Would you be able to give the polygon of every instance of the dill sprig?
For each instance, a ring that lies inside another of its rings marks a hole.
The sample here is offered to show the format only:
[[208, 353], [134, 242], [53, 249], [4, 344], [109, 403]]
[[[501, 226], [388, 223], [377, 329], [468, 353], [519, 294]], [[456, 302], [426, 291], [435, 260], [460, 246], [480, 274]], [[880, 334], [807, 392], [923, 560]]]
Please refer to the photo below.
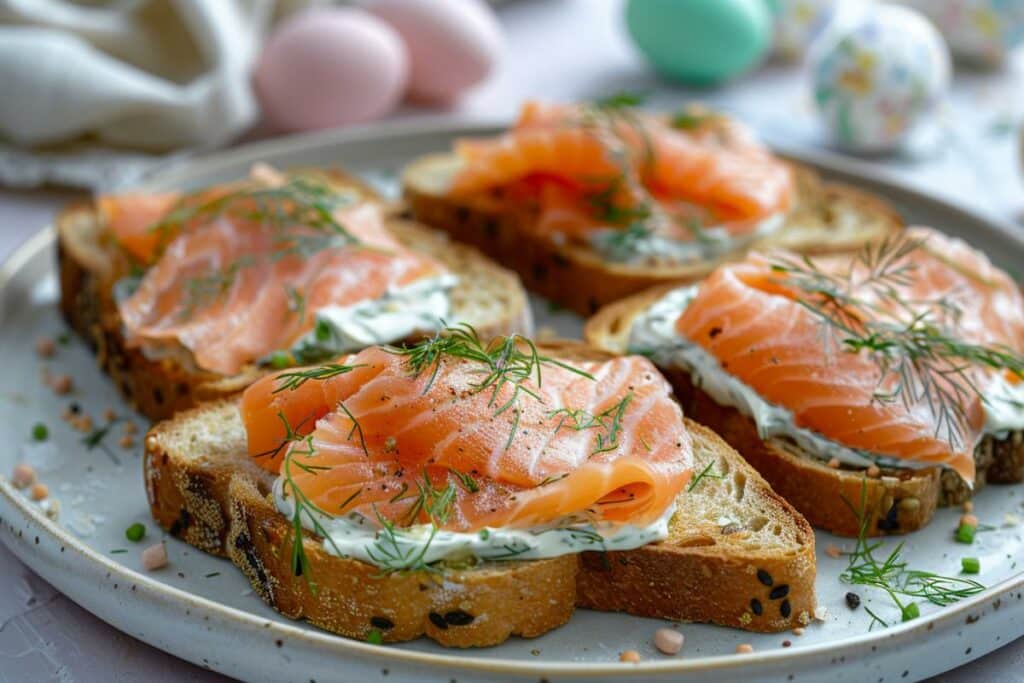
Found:
[[225, 217], [256, 223], [272, 232], [276, 249], [261, 260], [253, 254], [244, 254], [226, 267], [191, 279], [185, 283], [186, 295], [181, 316], [190, 316], [196, 308], [207, 305], [229, 289], [242, 269], [254, 266], [261, 262], [274, 262], [289, 256], [307, 258], [325, 249], [361, 243], [359, 239], [337, 218], [337, 210], [356, 201], [357, 195], [351, 192], [337, 190], [328, 183], [312, 176], [294, 176], [279, 186], [270, 187], [252, 184], [213, 198], [204, 198], [208, 190], [184, 195], [163, 218], [148, 229], [159, 234], [158, 254], [164, 250], [180, 231], [193, 229]]
[[[874, 555], [884, 546], [884, 541], [872, 541], [867, 537], [871, 517], [867, 512], [867, 485], [862, 481], [860, 506], [856, 508], [845, 496], [843, 500], [858, 520], [858, 536], [854, 550], [847, 554], [849, 559], [848, 566], [840, 576], [840, 580], [849, 584], [870, 586], [883, 590], [899, 610], [903, 621], [914, 618], [918, 613], [913, 601], [904, 602], [898, 597], [923, 599], [936, 605], [945, 606], [983, 591], [986, 587], [977, 581], [960, 577], [946, 577], [933, 572], [911, 569], [902, 554], [904, 542], [898, 542], [891, 552], [883, 556]], [[869, 610], [873, 626], [876, 622], [885, 627], [889, 624]]]
[[179, 318], [185, 320], [189, 318], [197, 309], [205, 307], [224, 295], [234, 283], [240, 271], [255, 264], [257, 259], [251, 254], [243, 254], [223, 269], [214, 269], [207, 274], [190, 278], [184, 282], [184, 295], [181, 308], [178, 314]]
[[604, 431], [596, 435], [596, 443], [591, 455], [611, 451], [618, 447], [618, 438], [623, 426], [623, 419], [627, 408], [634, 397], [633, 392], [629, 392], [620, 400], [600, 413], [595, 414], [580, 408], [574, 409], [566, 407], [547, 412], [548, 419], [559, 417], [558, 422], [554, 429], [555, 433], [559, 432], [564, 426], [576, 431], [580, 431], [592, 429], [600, 429]]
[[314, 229], [340, 236], [353, 243], [360, 241], [337, 219], [336, 210], [353, 204], [357, 197], [354, 193], [338, 191], [327, 182], [311, 176], [293, 176], [279, 186], [250, 185], [209, 199], [202, 199], [207, 190], [182, 196], [167, 214], [148, 230], [160, 233], [164, 243], [168, 242], [176, 230], [210, 222], [222, 217], [228, 216], [261, 223], [281, 231], [298, 226]]
[[105, 440], [113, 427], [125, 419], [120, 417], [116, 417], [103, 425], [93, 429], [81, 439], [82, 444], [86, 446], [87, 450], [91, 450], [98, 448], [104, 452], [116, 465], [120, 465], [121, 461], [105, 442]]
[[900, 236], [865, 246], [843, 271], [825, 271], [810, 257], [784, 257], [772, 263], [772, 270], [781, 275], [778, 282], [803, 294], [794, 300], [822, 322], [826, 353], [866, 351], [879, 367], [879, 382], [872, 399], [884, 403], [900, 401], [909, 409], [920, 402], [927, 406], [935, 420], [935, 434], [956, 448], [966, 445], [966, 403], [973, 395], [985, 401], [971, 374], [975, 368], [1006, 370], [1024, 379], [1024, 356], [1005, 346], [987, 346], [962, 340], [954, 332], [963, 312], [949, 297], [909, 298], [900, 291], [913, 283], [918, 268], [910, 257], [925, 245], [923, 239]]
[[[374, 543], [366, 548], [367, 554], [385, 575], [397, 572], [412, 572], [417, 571], [438, 572], [437, 563], [428, 563], [426, 559], [427, 553], [440, 527], [449, 520], [457, 498], [457, 486], [450, 481], [443, 487], [436, 487], [425, 467], [421, 479], [414, 480], [415, 491], [410, 493], [407, 484], [403, 484], [403, 490], [389, 501], [393, 503], [411, 499], [410, 505], [404, 516], [405, 525], [401, 527], [383, 515], [374, 504], [373, 511], [380, 527], [377, 532]], [[417, 548], [416, 543], [404, 548], [401, 542], [405, 527], [417, 523], [424, 515], [430, 527], [428, 538]], [[475, 482], [467, 475], [451, 470], [467, 491], [473, 493], [479, 490]]]
[[[307, 520], [312, 527], [312, 531], [332, 545], [337, 554], [342, 555], [327, 531], [319, 521], [318, 515], [329, 515], [309, 498], [294, 481], [293, 467], [308, 474], [315, 475], [332, 468], [295, 460], [295, 456], [300, 455], [310, 458], [314, 456], [316, 452], [311, 435], [303, 435], [291, 426], [281, 410], [277, 415], [284, 425], [286, 432], [284, 444], [289, 446], [281, 467], [282, 487], [282, 495], [291, 497], [293, 502], [293, 512], [288, 533], [283, 540], [283, 546], [290, 546], [290, 568], [295, 576], [303, 576], [311, 592], [315, 593], [317, 589], [311, 578], [311, 566], [304, 547], [304, 536], [303, 519]], [[296, 443], [305, 443], [305, 448], [295, 448]]]
[[[494, 409], [493, 417], [497, 418], [507, 412], [511, 412], [512, 428], [504, 449], [509, 448], [517, 432], [521, 411], [518, 401], [524, 395], [539, 401], [540, 395], [525, 383], [532, 378], [539, 389], [542, 385], [542, 365], [556, 366], [592, 380], [592, 375], [571, 365], [539, 353], [536, 344], [528, 338], [518, 335], [498, 337], [486, 343], [481, 340], [475, 328], [467, 323], [461, 323], [455, 326], [446, 326], [434, 336], [407, 347], [386, 347], [393, 353], [405, 356], [406, 362], [415, 378], [429, 370], [431, 374], [423, 390], [424, 395], [430, 389], [440, 372], [442, 359], [446, 357], [467, 360], [480, 366], [475, 372], [480, 376], [479, 381], [469, 384], [474, 394], [491, 390], [487, 406]], [[499, 403], [499, 396], [505, 387], [511, 387], [511, 396]]]
[[705, 479], [720, 479], [724, 478], [724, 475], [710, 472], [714, 467], [714, 461], [710, 462], [692, 479], [687, 488], [687, 492], [691, 492]]
[[321, 381], [345, 374], [365, 365], [359, 364], [355, 365], [337, 364], [326, 364], [318, 366], [291, 371], [278, 374], [275, 378], [278, 382], [278, 386], [273, 390], [274, 394], [286, 391], [296, 390], [308, 381]]

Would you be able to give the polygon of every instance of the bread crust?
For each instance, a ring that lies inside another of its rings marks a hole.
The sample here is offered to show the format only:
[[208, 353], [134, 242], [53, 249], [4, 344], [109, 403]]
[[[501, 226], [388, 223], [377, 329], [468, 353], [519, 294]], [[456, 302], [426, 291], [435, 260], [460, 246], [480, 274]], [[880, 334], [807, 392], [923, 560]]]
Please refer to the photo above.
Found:
[[[779, 631], [806, 623], [814, 607], [814, 535], [808, 523], [714, 433], [688, 420], [697, 448], [698, 467], [715, 460], [715, 468], [732, 479], [711, 481], [680, 499], [669, 541], [633, 551], [564, 556], [545, 560], [508, 563], [487, 563], [470, 569], [445, 571], [442, 576], [425, 572], [383, 575], [371, 565], [326, 554], [319, 539], [307, 533], [303, 544], [313, 571], [308, 578], [293, 575], [286, 543], [291, 526], [276, 510], [270, 494], [274, 476], [258, 468], [246, 454], [244, 430], [234, 401], [224, 400], [189, 410], [152, 428], [145, 441], [144, 467], [147, 493], [154, 519], [167, 531], [204, 551], [230, 558], [246, 575], [261, 598], [287, 617], [303, 618], [332, 632], [364, 640], [373, 628], [388, 642], [426, 636], [446, 646], [462, 647], [495, 645], [512, 635], [533, 637], [567, 622], [575, 606], [689, 621], [704, 621], [756, 631]], [[733, 502], [740, 485], [757, 512], [725, 529], [700, 508], [720, 496]], [[607, 354], [569, 342], [542, 346], [545, 353], [574, 358], [607, 359]], [[760, 543], [762, 523], [778, 524], [787, 544], [774, 550]], [[772, 577], [772, 588], [759, 579], [763, 572]], [[770, 598], [771, 589], [786, 591], [783, 597]], [[309, 590], [306, 578], [316, 583], [316, 594]], [[717, 577], [712, 587], [706, 584], [709, 573]], [[754, 599], [763, 605], [755, 615]]]
[[[446, 184], [439, 176], [450, 175], [458, 165], [450, 155], [430, 155], [413, 162], [403, 173], [403, 193], [410, 212], [414, 219], [447, 232], [456, 240], [474, 246], [519, 274], [528, 290], [536, 292], [586, 317], [609, 303], [668, 282], [697, 281], [725, 260], [742, 257], [746, 250], [738, 250], [722, 259], [679, 266], [634, 265], [604, 261], [598, 253], [584, 246], [562, 243], [534, 229], [538, 214], [537, 207], [488, 195], [455, 200], [444, 195]], [[898, 213], [882, 200], [846, 185], [822, 182], [813, 170], [794, 164], [798, 188], [796, 205], [781, 230], [751, 244], [750, 248], [784, 247], [810, 253], [840, 252], [858, 248], [868, 241], [876, 240], [904, 227]]]
[[[160, 420], [205, 401], [215, 400], [236, 394], [265, 373], [265, 369], [250, 365], [236, 376], [225, 376], [202, 370], [180, 357], [151, 358], [140, 350], [127, 344], [113, 291], [114, 283], [129, 270], [129, 265], [110, 243], [92, 206], [86, 203], [76, 203], [63, 210], [56, 220], [58, 236], [58, 265], [61, 288], [60, 309], [67, 323], [94, 348], [99, 365], [110, 377], [126, 400], [142, 414], [153, 420]], [[528, 333], [532, 330], [532, 316], [523, 288], [515, 274], [496, 265], [471, 247], [451, 243], [446, 235], [406, 220], [391, 219], [388, 226], [402, 243], [438, 258], [464, 280], [452, 293], [452, 302], [457, 318], [476, 324], [478, 332], [484, 338], [501, 334]], [[490, 319], [480, 320], [479, 312], [484, 310]]]
[[[953, 473], [937, 468], [882, 468], [878, 477], [868, 477], [864, 468], [847, 467], [833, 468], [813, 457], [803, 453], [793, 444], [762, 440], [753, 421], [733, 408], [719, 405], [705, 392], [694, 386], [688, 373], [678, 368], [660, 367], [672, 384], [687, 416], [712, 428], [740, 453], [767, 480], [774, 490], [795, 506], [813, 526], [842, 536], [857, 537], [860, 531], [860, 514], [862, 510], [869, 536], [907, 533], [921, 528], [930, 522], [938, 506], [959, 504], [968, 499], [988, 481], [1003, 483], [1021, 482], [1021, 463], [1024, 456], [1024, 435], [1016, 432], [1000, 440], [988, 435], [976, 449], [977, 475], [974, 490], [968, 489]], [[633, 319], [678, 285], [666, 285], [614, 303], [601, 310], [586, 323], [583, 336], [590, 344], [614, 353], [626, 353]]]
[[750, 529], [694, 523], [694, 515], [688, 514], [686, 494], [679, 496], [680, 521], [675, 524], [670, 541], [622, 552], [582, 554], [577, 605], [603, 611], [623, 611], [634, 615], [692, 622], [707, 622], [756, 632], [778, 632], [810, 623], [816, 606], [814, 583], [816, 575], [815, 540], [813, 528], [713, 431], [687, 418], [686, 423], [694, 441], [717, 457], [716, 476], [728, 476], [742, 482], [743, 495], [756, 496], [764, 507], [775, 510], [792, 523], [791, 532], [799, 540], [788, 553], [750, 543]]

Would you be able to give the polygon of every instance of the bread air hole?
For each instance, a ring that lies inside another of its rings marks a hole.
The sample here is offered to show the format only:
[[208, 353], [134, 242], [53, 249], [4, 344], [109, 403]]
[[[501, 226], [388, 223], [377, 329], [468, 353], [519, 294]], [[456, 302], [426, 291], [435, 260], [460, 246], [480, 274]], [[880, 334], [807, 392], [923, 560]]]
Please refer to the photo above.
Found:
[[712, 546], [716, 545], [716, 541], [712, 537], [701, 535], [690, 538], [680, 540], [676, 546], [685, 548], [698, 547]]
[[[763, 516], [759, 516], [754, 518], [747, 523], [747, 526], [751, 531], [758, 532], [768, 523], [769, 519]], [[776, 535], [780, 532], [776, 531]]]
[[734, 485], [733, 490], [734, 499], [739, 503], [743, 501], [747, 479], [744, 473], [737, 471], [733, 477], [733, 481]]

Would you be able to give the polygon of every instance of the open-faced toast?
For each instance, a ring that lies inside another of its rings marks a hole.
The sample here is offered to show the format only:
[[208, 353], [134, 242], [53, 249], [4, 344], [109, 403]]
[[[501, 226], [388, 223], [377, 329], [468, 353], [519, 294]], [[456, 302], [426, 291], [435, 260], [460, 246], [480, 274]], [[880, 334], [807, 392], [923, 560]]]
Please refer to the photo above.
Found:
[[[687, 370], [673, 365], [670, 355], [659, 356], [656, 349], [648, 349], [672, 385], [688, 416], [712, 428], [734, 447], [785, 498], [801, 511], [812, 525], [845, 536], [859, 536], [862, 517], [866, 519], [866, 534], [871, 535], [906, 533], [923, 527], [930, 521], [937, 507], [962, 503], [986, 483], [1015, 483], [1024, 481], [1024, 434], [1018, 430], [1002, 436], [986, 435], [974, 451], [976, 474], [973, 491], [952, 470], [936, 467], [912, 469], [904, 467], [881, 467], [869, 477], [867, 468], [825, 461], [810, 455], [794, 443], [778, 439], [762, 440], [754, 421], [734, 407], [721, 405], [699, 386], [695, 386]], [[636, 319], [680, 285], [665, 285], [620, 301], [606, 307], [588, 321], [584, 336], [591, 345], [614, 353], [630, 353], [630, 338]]]
[[589, 245], [568, 241], [558, 234], [537, 229], [540, 211], [539, 203], [494, 192], [455, 196], [449, 193], [454, 180], [465, 167], [465, 162], [453, 153], [424, 156], [407, 166], [402, 176], [404, 196], [413, 218], [449, 233], [455, 240], [477, 247], [496, 260], [519, 273], [526, 287], [582, 315], [590, 315], [606, 304], [663, 283], [700, 280], [720, 262], [740, 257], [750, 249], [781, 247], [805, 253], [847, 252], [899, 230], [903, 224], [897, 212], [881, 199], [846, 185], [823, 181], [814, 170], [793, 162], [794, 197], [780, 227], [722, 254], [681, 264], [610, 261]]
[[[814, 583], [815, 571], [814, 535], [806, 521], [712, 431], [686, 420], [692, 439], [695, 477], [678, 497], [667, 540], [633, 550], [570, 554], [542, 560], [481, 562], [470, 566], [442, 566], [426, 571], [383, 572], [370, 564], [326, 553], [323, 540], [306, 531], [303, 543], [316, 590], [311, 590], [306, 576], [296, 576], [287, 541], [293, 525], [276, 509], [272, 493], [275, 476], [255, 464], [246, 451], [246, 434], [236, 401], [221, 401], [183, 413], [151, 430], [145, 441], [145, 481], [153, 516], [163, 529], [207, 552], [227, 556], [246, 574], [261, 597], [278, 611], [348, 637], [403, 641], [424, 635], [446, 646], [485, 646], [499, 643], [511, 635], [536, 636], [567, 622], [576, 606], [678, 620], [708, 622], [755, 631], [780, 631], [808, 623], [815, 607]], [[608, 358], [575, 342], [540, 347], [542, 352], [563, 360]]]
[[[115, 296], [115, 284], [132, 272], [132, 262], [110, 236], [94, 204], [81, 203], [66, 208], [56, 220], [61, 291], [60, 308], [69, 325], [95, 349], [100, 366], [108, 373], [126, 399], [148, 418], [161, 419], [204, 401], [233, 395], [266, 371], [252, 363], [239, 372], [227, 375], [200, 369], [187, 354], [156, 357], [128, 344]], [[459, 283], [450, 293], [453, 319], [472, 323], [483, 335], [529, 332], [533, 320], [518, 276], [500, 267], [471, 247], [453, 244], [446, 235], [407, 220], [389, 220], [388, 228], [401, 244], [440, 261], [459, 278]], [[368, 202], [378, 199], [368, 186], [339, 171], [319, 172], [334, 186], [358, 191]]]

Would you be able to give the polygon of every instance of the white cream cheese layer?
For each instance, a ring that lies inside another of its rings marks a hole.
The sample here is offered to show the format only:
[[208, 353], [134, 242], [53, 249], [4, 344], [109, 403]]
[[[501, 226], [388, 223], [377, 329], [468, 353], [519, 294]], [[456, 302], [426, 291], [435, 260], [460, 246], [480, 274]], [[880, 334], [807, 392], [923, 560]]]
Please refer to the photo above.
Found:
[[739, 236], [734, 236], [723, 226], [704, 227], [693, 241], [683, 241], [671, 239], [654, 234], [622, 240], [622, 229], [597, 230], [591, 240], [591, 246], [607, 260], [622, 263], [647, 263], [653, 261], [661, 263], [682, 264], [713, 257], [744, 247], [754, 239], [775, 231], [784, 223], [785, 213], [777, 213], [764, 219], [751, 231]]
[[450, 292], [458, 283], [458, 277], [445, 273], [434, 277], [424, 278], [404, 287], [392, 289], [382, 297], [364, 301], [348, 306], [327, 306], [314, 312], [316, 323], [313, 329], [293, 346], [292, 350], [298, 359], [312, 352], [322, 355], [339, 354], [359, 350], [371, 345], [388, 343], [405, 338], [418, 331], [435, 331], [441, 328], [443, 320], [449, 317], [451, 312]]
[[[675, 329], [676, 321], [696, 295], [698, 284], [671, 290], [637, 317], [632, 324], [629, 344], [630, 352], [649, 354], [657, 364], [687, 370], [695, 384], [720, 404], [734, 408], [755, 422], [760, 436], [764, 440], [779, 437], [790, 440], [805, 452], [824, 460], [835, 458], [851, 466], [866, 467], [873, 463], [903, 467], [919, 466], [911, 461], [895, 459], [842, 445], [814, 431], [795, 425], [792, 413], [785, 408], [766, 401], [752, 388], [722, 368], [716, 357], [698, 345], [680, 336]], [[1024, 383], [1014, 385], [997, 374], [993, 379], [988, 391], [984, 392], [986, 417], [985, 433], [1003, 437], [1008, 431], [1024, 428]]]
[[[605, 551], [634, 549], [667, 538], [670, 521], [675, 511], [674, 502], [655, 522], [647, 526], [620, 525], [603, 528], [581, 519], [566, 518], [541, 527], [528, 529], [488, 528], [469, 533], [440, 530], [429, 524], [419, 524], [404, 528], [383, 529], [379, 523], [358, 513], [335, 517], [304, 508], [302, 512], [303, 528], [324, 535], [323, 548], [327, 553], [341, 557], [357, 559], [387, 569], [401, 569], [444, 560], [464, 560], [473, 558], [490, 561], [543, 559], [587, 551]], [[279, 477], [274, 486], [273, 495], [277, 510], [288, 519], [294, 518], [295, 510], [292, 497], [284, 495], [283, 480]]]
[[984, 406], [986, 417], [985, 432], [1003, 438], [1008, 432], [1024, 429], [1024, 382], [1011, 383], [1003, 374], [997, 374], [992, 380], [984, 393]]

